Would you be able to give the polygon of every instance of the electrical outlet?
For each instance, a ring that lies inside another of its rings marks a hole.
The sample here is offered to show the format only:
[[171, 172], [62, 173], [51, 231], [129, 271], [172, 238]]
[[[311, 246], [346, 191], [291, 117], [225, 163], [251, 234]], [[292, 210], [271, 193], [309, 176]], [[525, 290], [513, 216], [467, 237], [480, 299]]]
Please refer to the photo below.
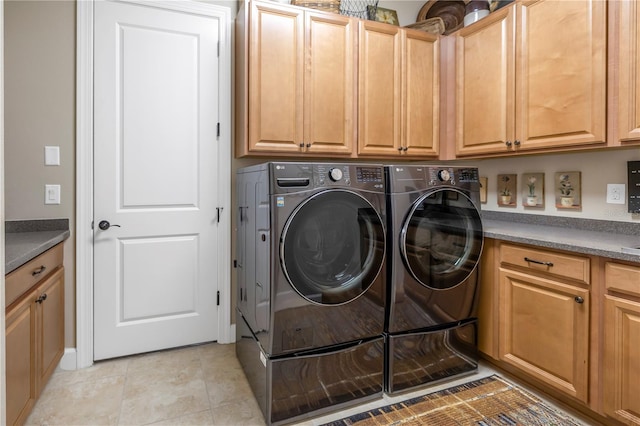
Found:
[[606, 202], [612, 204], [625, 204], [625, 184], [607, 184], [607, 189]]

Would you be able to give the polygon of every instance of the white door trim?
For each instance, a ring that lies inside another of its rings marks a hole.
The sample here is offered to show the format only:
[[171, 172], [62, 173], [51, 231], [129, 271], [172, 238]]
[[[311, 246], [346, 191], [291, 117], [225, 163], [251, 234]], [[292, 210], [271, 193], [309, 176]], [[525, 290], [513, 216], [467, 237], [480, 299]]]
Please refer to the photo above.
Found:
[[[93, 233], [92, 229], [93, 209], [93, 58], [94, 5], [93, 1], [80, 1], [75, 3], [77, 8], [76, 121], [76, 307], [76, 368], [84, 368], [93, 365], [93, 327], [94, 323], [93, 296]], [[219, 189], [222, 208], [220, 235], [220, 244], [224, 247], [230, 247], [231, 229], [231, 195], [230, 190], [231, 160], [231, 12], [229, 8], [190, 0], [156, 1], [127, 0], [128, 3], [135, 3], [150, 7], [174, 10], [214, 17], [220, 19], [220, 63], [224, 65], [220, 70], [220, 105], [219, 174], [229, 177], [229, 184]], [[218, 276], [220, 296], [218, 343], [230, 343], [236, 340], [231, 323], [231, 293], [230, 250], [220, 250]]]

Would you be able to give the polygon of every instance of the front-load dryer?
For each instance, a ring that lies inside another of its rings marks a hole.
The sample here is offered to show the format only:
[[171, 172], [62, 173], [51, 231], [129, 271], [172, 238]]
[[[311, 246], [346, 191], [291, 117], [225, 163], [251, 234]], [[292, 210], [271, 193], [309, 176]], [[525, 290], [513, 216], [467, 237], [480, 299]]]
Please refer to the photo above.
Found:
[[238, 170], [238, 307], [239, 318], [237, 352], [269, 424], [276, 423], [329, 409], [334, 409], [380, 395], [383, 391], [385, 306], [386, 300], [386, 203], [383, 166], [369, 164], [272, 162]]
[[388, 276], [389, 294], [386, 329], [388, 341], [387, 350], [386, 389], [390, 393], [399, 392], [477, 370], [476, 313], [478, 278], [478, 266], [483, 245], [483, 231], [480, 213], [478, 169], [471, 167], [404, 165], [393, 165], [385, 167], [388, 204]]

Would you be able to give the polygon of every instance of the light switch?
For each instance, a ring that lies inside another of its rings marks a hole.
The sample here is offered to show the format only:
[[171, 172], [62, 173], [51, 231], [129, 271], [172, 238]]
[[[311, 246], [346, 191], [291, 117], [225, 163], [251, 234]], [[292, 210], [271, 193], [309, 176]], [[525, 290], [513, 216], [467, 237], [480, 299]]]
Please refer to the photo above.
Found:
[[47, 184], [46, 186], [45, 184], [45, 204], [60, 204], [60, 185], [51, 185]]
[[59, 146], [45, 146], [45, 165], [54, 166], [60, 166], [60, 150]]

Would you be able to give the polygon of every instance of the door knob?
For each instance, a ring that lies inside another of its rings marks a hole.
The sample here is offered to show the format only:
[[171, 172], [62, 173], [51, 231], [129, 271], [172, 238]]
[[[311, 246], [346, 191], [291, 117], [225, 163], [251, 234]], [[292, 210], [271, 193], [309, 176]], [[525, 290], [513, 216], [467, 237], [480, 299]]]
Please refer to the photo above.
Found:
[[99, 222], [98, 227], [102, 230], [107, 230], [111, 227], [120, 227], [120, 225], [114, 224], [110, 224], [110, 222], [106, 220], [103, 220]]

